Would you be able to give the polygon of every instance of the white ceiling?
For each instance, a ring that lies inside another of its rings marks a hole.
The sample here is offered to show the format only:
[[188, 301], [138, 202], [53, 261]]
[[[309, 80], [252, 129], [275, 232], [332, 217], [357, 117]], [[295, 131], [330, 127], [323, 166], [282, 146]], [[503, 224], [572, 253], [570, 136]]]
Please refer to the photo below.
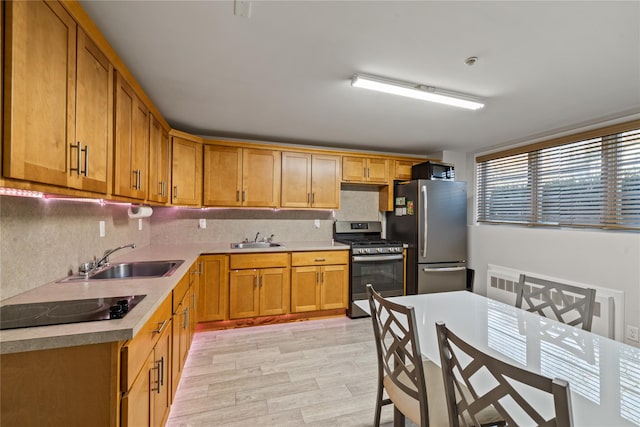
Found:
[[[443, 150], [476, 152], [640, 112], [640, 2], [590, 1], [496, 1], [410, 1], [252, 1], [250, 18], [235, 16], [233, 1], [81, 1], [87, 11], [169, 123], [176, 129], [202, 135], [417, 154]], [[357, 71], [472, 94], [486, 99], [485, 109], [470, 111], [350, 87], [350, 77]], [[463, 62], [468, 56], [480, 57], [473, 68]]]

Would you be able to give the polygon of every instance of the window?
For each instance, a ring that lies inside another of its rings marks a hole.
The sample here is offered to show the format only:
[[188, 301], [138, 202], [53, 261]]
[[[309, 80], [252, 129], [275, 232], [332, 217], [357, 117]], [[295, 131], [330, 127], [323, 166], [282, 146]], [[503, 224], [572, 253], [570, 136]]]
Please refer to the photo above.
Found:
[[626, 124], [527, 146], [479, 157], [477, 170], [478, 206], [477, 218], [478, 222], [558, 226], [631, 229], [640, 230], [640, 120]]

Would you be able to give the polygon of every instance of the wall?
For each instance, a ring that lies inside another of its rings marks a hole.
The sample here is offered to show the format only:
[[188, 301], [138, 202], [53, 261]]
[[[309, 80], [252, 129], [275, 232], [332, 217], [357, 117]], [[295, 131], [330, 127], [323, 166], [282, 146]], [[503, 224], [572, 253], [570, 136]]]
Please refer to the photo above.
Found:
[[[151, 242], [158, 244], [216, 241], [239, 241], [247, 237], [253, 239], [257, 231], [264, 237], [274, 234], [274, 241], [326, 241], [332, 238], [333, 215], [337, 220], [379, 220], [377, 188], [363, 187], [356, 190], [342, 190], [341, 195], [341, 208], [335, 212], [302, 210], [296, 211], [264, 209], [213, 209], [155, 208], [152, 217], [143, 219], [143, 229], [138, 231], [138, 220], [128, 219], [126, 205], [107, 204], [103, 206], [94, 202], [85, 202], [0, 196], [0, 301], [49, 282], [66, 277], [71, 271], [76, 272], [80, 264], [100, 255], [107, 249], [134, 242], [139, 247], [147, 246]], [[99, 220], [105, 220], [106, 234], [104, 238], [99, 237]], [[198, 218], [207, 218], [207, 229], [198, 229]], [[314, 219], [320, 219], [320, 229], [314, 227]]]
[[[0, 300], [37, 287], [46, 283], [66, 277], [72, 269], [75, 273], [81, 263], [89, 261], [95, 256], [101, 256], [105, 250], [133, 242], [140, 247], [147, 246], [150, 240], [150, 222], [148, 218], [143, 219], [143, 229], [138, 231], [138, 221], [128, 219], [126, 205], [103, 205], [93, 202], [84, 202], [0, 196]], [[99, 237], [99, 220], [105, 220], [105, 237]]]
[[[151, 242], [155, 244], [169, 244], [178, 242], [239, 242], [246, 238], [253, 240], [259, 231], [261, 238], [274, 234], [273, 241], [329, 241], [332, 237], [334, 215], [336, 220], [379, 220], [377, 187], [362, 187], [357, 190], [341, 190], [341, 206], [339, 210], [333, 211], [262, 209], [223, 209], [219, 208], [203, 209], [156, 208], [151, 219]], [[198, 219], [206, 219], [207, 229], [198, 228]], [[321, 228], [315, 228], [314, 220], [319, 220]]]

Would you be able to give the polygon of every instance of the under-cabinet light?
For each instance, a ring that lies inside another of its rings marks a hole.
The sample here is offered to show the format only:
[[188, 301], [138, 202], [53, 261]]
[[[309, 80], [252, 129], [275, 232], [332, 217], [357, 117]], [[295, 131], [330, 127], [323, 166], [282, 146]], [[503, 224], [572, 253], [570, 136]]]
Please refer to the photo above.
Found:
[[476, 110], [484, 107], [482, 100], [474, 96], [445, 90], [421, 84], [416, 84], [404, 82], [373, 76], [359, 74], [355, 74], [352, 78], [351, 83], [353, 87], [363, 88], [396, 95], [454, 106], [467, 109]]

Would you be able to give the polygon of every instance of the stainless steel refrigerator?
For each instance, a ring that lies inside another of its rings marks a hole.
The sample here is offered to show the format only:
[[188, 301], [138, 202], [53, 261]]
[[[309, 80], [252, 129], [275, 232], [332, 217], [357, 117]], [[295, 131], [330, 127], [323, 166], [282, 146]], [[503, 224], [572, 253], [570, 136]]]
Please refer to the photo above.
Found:
[[466, 183], [459, 181], [413, 180], [395, 183], [394, 211], [387, 214], [387, 239], [402, 241], [407, 244], [406, 287], [406, 294], [441, 292], [467, 289], [467, 275], [466, 262], [467, 258]]

